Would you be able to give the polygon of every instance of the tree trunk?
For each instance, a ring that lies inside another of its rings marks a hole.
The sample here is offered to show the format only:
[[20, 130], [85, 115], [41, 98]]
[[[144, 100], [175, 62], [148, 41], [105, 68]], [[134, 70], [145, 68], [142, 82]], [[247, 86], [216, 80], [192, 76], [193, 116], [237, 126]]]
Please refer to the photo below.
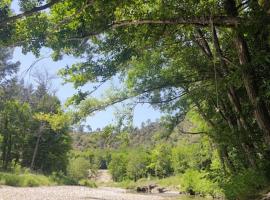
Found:
[[[270, 117], [264, 102], [265, 101], [261, 100], [258, 94], [258, 88], [255, 82], [254, 71], [252, 68], [251, 63], [251, 59], [248, 47], [243, 35], [239, 31], [237, 26], [236, 25], [235, 32], [235, 38], [234, 38], [240, 66], [242, 75], [242, 79], [249, 99], [253, 107], [254, 111], [254, 116], [259, 127], [263, 132], [265, 135], [265, 139], [268, 144], [270, 144]], [[228, 15], [230, 16], [237, 17], [238, 13], [237, 12], [236, 5], [234, 0], [226, 0], [225, 3], [225, 9]]]
[[236, 170], [234, 165], [229, 156], [227, 146], [220, 146], [222, 147], [218, 147], [220, 148], [220, 152], [224, 163], [227, 169], [230, 169], [228, 170], [232, 173], [235, 173]]
[[240, 64], [242, 68], [242, 78], [250, 101], [254, 109], [254, 115], [258, 125], [263, 132], [264, 132], [266, 141], [270, 144], [270, 117], [264, 102], [265, 101], [261, 100], [258, 94], [258, 89], [255, 83], [254, 76], [250, 65], [251, 61], [247, 45], [243, 37], [240, 33], [238, 33], [235, 39], [236, 43], [236, 47], [238, 52], [239, 60]]
[[[233, 86], [229, 86], [227, 93], [229, 100], [232, 105], [233, 108], [236, 113], [236, 116], [239, 122], [239, 124], [244, 130], [248, 130], [248, 126], [244, 116], [243, 117], [242, 110], [239, 98], [237, 95], [237, 92], [236, 92], [234, 87]], [[215, 49], [220, 61], [222, 69], [222, 76], [226, 77], [226, 76], [229, 72], [229, 70], [227, 64], [224, 60], [224, 58], [222, 50], [220, 46], [220, 45], [216, 29], [214, 25], [212, 25], [212, 33], [213, 41]]]
[[33, 170], [34, 170], [34, 166], [36, 157], [38, 150], [40, 142], [42, 135], [43, 128], [43, 124], [41, 124], [38, 131], [38, 137], [36, 142], [34, 151], [31, 163], [30, 169]]
[[4, 130], [3, 129], [4, 134], [2, 148], [2, 158], [3, 170], [7, 170], [7, 165], [8, 167], [7, 160], [7, 154], [8, 138], [8, 133], [9, 135], [8, 128], [8, 121], [5, 115]]
[[240, 124], [243, 129], [247, 131], [249, 128], [248, 129], [248, 124], [242, 112], [242, 110], [239, 98], [236, 92], [234, 87], [230, 85], [229, 90], [227, 94], [230, 101], [233, 107], [233, 108], [238, 116]]

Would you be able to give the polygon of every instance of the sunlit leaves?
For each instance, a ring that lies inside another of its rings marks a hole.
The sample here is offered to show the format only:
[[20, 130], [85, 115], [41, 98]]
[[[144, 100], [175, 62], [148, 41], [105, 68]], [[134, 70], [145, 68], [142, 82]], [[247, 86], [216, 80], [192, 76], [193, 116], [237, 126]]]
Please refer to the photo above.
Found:
[[0, 3], [0, 8], [2, 8], [6, 6], [9, 6], [11, 4], [12, 0], [2, 0]]
[[69, 113], [58, 113], [54, 114], [48, 113], [36, 113], [34, 116], [34, 118], [41, 122], [45, 122], [49, 123], [50, 126], [52, 130], [57, 131], [65, 128], [69, 126], [72, 122], [72, 118]]
[[27, 52], [31, 51], [37, 56], [39, 55], [41, 47], [45, 45], [46, 36], [48, 25], [48, 19], [46, 15], [47, 14], [38, 14], [40, 15], [33, 16], [20, 21], [16, 24], [16, 34], [14, 37], [14, 41], [19, 42], [17, 43], [23, 47], [23, 53], [27, 53]]

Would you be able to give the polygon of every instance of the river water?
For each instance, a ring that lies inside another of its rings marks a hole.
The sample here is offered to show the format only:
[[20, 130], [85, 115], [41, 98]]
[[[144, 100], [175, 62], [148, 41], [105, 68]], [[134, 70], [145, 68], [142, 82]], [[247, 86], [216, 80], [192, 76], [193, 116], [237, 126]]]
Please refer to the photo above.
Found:
[[[183, 195], [182, 195], [175, 193], [169, 193], [155, 194], [151, 193], [153, 194], [149, 194], [149, 196], [158, 196], [166, 198], [164, 199], [173, 200], [214, 200], [211, 198], [205, 198], [197, 196]], [[145, 192], [143, 195], [147, 195]]]

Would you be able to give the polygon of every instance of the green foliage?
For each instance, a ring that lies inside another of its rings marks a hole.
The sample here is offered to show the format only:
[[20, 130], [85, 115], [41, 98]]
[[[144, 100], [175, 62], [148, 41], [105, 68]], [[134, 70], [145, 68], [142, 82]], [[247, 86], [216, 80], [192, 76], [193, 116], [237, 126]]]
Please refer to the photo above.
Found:
[[127, 155], [125, 153], [121, 153], [115, 152], [117, 153], [112, 154], [111, 161], [108, 166], [110, 171], [112, 175], [113, 180], [118, 182], [122, 181], [126, 178], [127, 172]]
[[20, 187], [29, 187], [46, 186], [55, 185], [55, 182], [51, 181], [48, 177], [42, 175], [30, 174], [31, 173], [19, 174], [1, 173], [0, 174], [0, 183], [6, 185]]
[[127, 177], [130, 179], [135, 181], [141, 178], [145, 177], [149, 174], [149, 170], [148, 167], [150, 163], [150, 158], [149, 154], [142, 149], [137, 149], [134, 151], [129, 152], [128, 158], [127, 169]]
[[151, 163], [149, 166], [149, 168], [153, 171], [154, 175], [158, 177], [163, 178], [171, 174], [172, 174], [173, 170], [171, 164], [171, 148], [167, 145], [169, 144], [161, 144], [157, 146], [156, 146], [151, 153]]
[[[100, 98], [88, 97], [88, 91], [75, 95], [69, 102], [76, 107], [76, 120], [84, 118], [96, 111], [131, 98], [136, 102], [146, 102], [167, 113], [165, 131], [154, 137], [157, 141], [151, 142], [149, 165], [145, 156], [131, 158], [127, 152], [112, 152], [111, 158], [105, 157], [115, 180], [119, 181], [129, 178], [137, 179], [149, 173], [157, 177], [165, 177], [175, 173], [184, 173], [186, 186], [202, 193], [215, 193], [207, 188], [217, 181], [222, 185], [224, 176], [232, 182], [246, 183], [250, 186], [247, 176], [254, 183], [253, 173], [246, 171], [250, 168], [267, 167], [269, 142], [270, 104], [269, 85], [269, 48], [269, 3], [265, 0], [247, 2], [210, 0], [206, 1], [190, 0], [180, 0], [163, 1], [159, 0], [105, 1], [66, 0], [58, 2], [45, 12], [36, 12], [11, 18], [11, 0], [5, 0], [0, 3], [1, 26], [0, 35], [0, 47], [22, 47], [24, 53], [31, 52], [38, 56], [42, 47], [52, 48], [54, 60], [60, 59], [65, 54], [86, 58], [79, 62], [60, 71], [66, 82], [72, 82], [78, 90], [88, 82], [101, 84], [115, 77], [120, 77], [121, 89], [113, 89]], [[70, 148], [67, 132], [64, 115], [59, 111], [60, 103], [41, 86], [32, 94], [22, 99], [24, 87], [12, 87], [19, 84], [12, 80], [17, 64], [8, 65], [8, 59], [2, 59], [0, 71], [1, 95], [0, 112], [1, 156], [3, 170], [8, 170], [13, 162], [49, 173], [53, 171], [65, 171], [67, 163], [67, 153]], [[171, 137], [170, 133], [184, 117], [185, 113], [197, 127], [179, 132], [201, 134], [207, 135], [207, 142], [201, 140], [199, 145], [191, 142], [189, 147], [163, 142]], [[129, 138], [107, 127], [101, 134], [102, 141], [99, 145], [103, 149], [117, 148], [118, 145], [128, 149]], [[25, 11], [46, 2], [41, 0], [19, 1], [21, 10]], [[41, 123], [32, 117], [36, 113], [42, 112], [48, 117], [45, 124], [46, 130], [40, 131]], [[88, 164], [95, 163], [89, 153]], [[242, 191], [237, 189], [234, 196], [241, 195]], [[144, 165], [144, 170], [135, 170]], [[117, 142], [118, 139], [123, 139], [123, 142]], [[191, 180], [189, 174], [195, 176]], [[208, 181], [209, 176], [214, 182]], [[100, 140], [98, 136], [93, 140]]]
[[244, 171], [242, 171], [238, 174], [234, 176], [232, 176], [225, 182], [223, 186], [224, 188], [224, 192], [227, 198], [230, 200], [238, 199], [242, 200], [249, 199], [255, 199], [257, 196], [258, 192], [270, 184], [266, 177], [264, 173], [259, 170], [248, 169]]
[[182, 176], [181, 178], [181, 182], [180, 187], [186, 191], [186, 192], [199, 194], [202, 195], [210, 195], [213, 197], [217, 197], [221, 195], [222, 195], [222, 191], [219, 186], [218, 183], [212, 181], [207, 177], [208, 175], [206, 172], [194, 170], [193, 169], [188, 169]]
[[56, 185], [77, 185], [78, 183], [77, 181], [70, 177], [69, 177], [66, 175], [61, 171], [59, 172], [54, 172], [49, 176], [50, 180], [51, 180], [56, 183], [58, 184]]
[[198, 162], [198, 156], [196, 155], [199, 151], [199, 145], [193, 144], [189, 144], [186, 142], [185, 142], [175, 147], [172, 151], [172, 164], [175, 173], [182, 173], [186, 170], [190, 168], [193, 169], [191, 168], [195, 169], [199, 167]]
[[21, 104], [19, 101], [14, 100], [10, 100], [3, 103], [3, 108], [0, 112], [0, 133], [3, 137], [1, 148], [2, 148], [2, 152], [3, 168], [6, 169], [10, 168], [10, 165], [13, 159], [17, 159], [20, 154], [19, 150], [23, 150], [16, 147], [21, 147], [28, 132], [30, 117], [31, 113], [29, 105], [26, 103]]
[[175, 173], [183, 173], [188, 169], [205, 169], [210, 167], [211, 159], [211, 154], [209, 146], [209, 141], [207, 141], [207, 138], [203, 137], [198, 139], [198, 141], [191, 142], [186, 140], [180, 140], [177, 145], [177, 146], [172, 149], [172, 165]]
[[96, 188], [98, 186], [95, 184], [96, 183], [92, 181], [87, 179], [83, 179], [79, 180], [78, 184], [82, 186], [84, 186], [92, 188]]
[[133, 190], [137, 188], [138, 185], [139, 187], [138, 183], [140, 180], [136, 182], [132, 180], [124, 180], [120, 182], [113, 182], [104, 184], [109, 187], [117, 187], [127, 189]]
[[82, 157], [77, 157], [79, 158], [72, 158], [69, 160], [69, 164], [67, 169], [67, 173], [69, 177], [75, 180], [79, 181], [80, 179], [84, 179], [88, 177], [90, 168], [90, 165], [89, 161]]

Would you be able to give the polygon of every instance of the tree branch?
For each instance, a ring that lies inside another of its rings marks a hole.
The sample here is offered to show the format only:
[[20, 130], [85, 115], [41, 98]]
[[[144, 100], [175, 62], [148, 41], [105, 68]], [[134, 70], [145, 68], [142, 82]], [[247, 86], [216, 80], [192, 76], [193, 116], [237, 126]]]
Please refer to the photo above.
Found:
[[33, 15], [34, 14], [47, 9], [60, 2], [62, 0], [51, 0], [50, 2], [46, 4], [39, 7], [35, 7], [28, 11], [26, 11], [20, 14], [9, 17], [0, 21], [0, 25], [2, 26], [15, 21], [22, 18]]
[[208, 42], [207, 42], [203, 33], [201, 30], [202, 29], [196, 28], [196, 30], [200, 38], [200, 42], [199, 40], [198, 42], [201, 46], [202, 49], [207, 56], [208, 57], [211, 59], [213, 58], [213, 55], [209, 46]]
[[187, 18], [181, 17], [176, 19], [158, 20], [140, 19], [142, 20], [127, 20], [112, 22], [114, 23], [110, 26], [116, 28], [126, 26], [134, 25], [153, 24], [159, 24], [178, 25], [190, 25], [205, 26], [209, 26], [211, 20], [212, 20], [214, 25], [216, 26], [233, 27], [240, 23], [240, 18], [238, 17], [221, 16], [217, 16], [212, 18], [209, 16], [205, 17], [199, 17]]
[[183, 134], [197, 135], [205, 134], [209, 134], [208, 133], [203, 131], [201, 132], [193, 132], [185, 131], [182, 129], [178, 130]]
[[111, 23], [106, 26], [101, 30], [87, 33], [81, 36], [75, 36], [67, 39], [67, 41], [78, 40], [86, 39], [92, 36], [98, 35], [105, 32], [107, 30], [111, 29], [115, 29], [121, 27], [131, 26], [156, 24], [157, 25], [192, 25], [205, 27], [210, 25], [210, 21], [212, 20], [213, 24], [216, 26], [229, 27], [233, 27], [239, 24], [242, 19], [240, 17], [222, 16], [211, 17], [209, 16], [204, 16], [202, 17], [198, 17], [188, 18], [180, 17], [176, 19], [168, 19], [160, 20], [150, 19], [128, 20], [116, 21]]
[[138, 101], [134, 103], [141, 104], [161, 104], [168, 103], [172, 101], [176, 100], [184, 96], [185, 94], [186, 96], [186, 93], [182, 93], [181, 95], [170, 98], [165, 100], [157, 101]]

